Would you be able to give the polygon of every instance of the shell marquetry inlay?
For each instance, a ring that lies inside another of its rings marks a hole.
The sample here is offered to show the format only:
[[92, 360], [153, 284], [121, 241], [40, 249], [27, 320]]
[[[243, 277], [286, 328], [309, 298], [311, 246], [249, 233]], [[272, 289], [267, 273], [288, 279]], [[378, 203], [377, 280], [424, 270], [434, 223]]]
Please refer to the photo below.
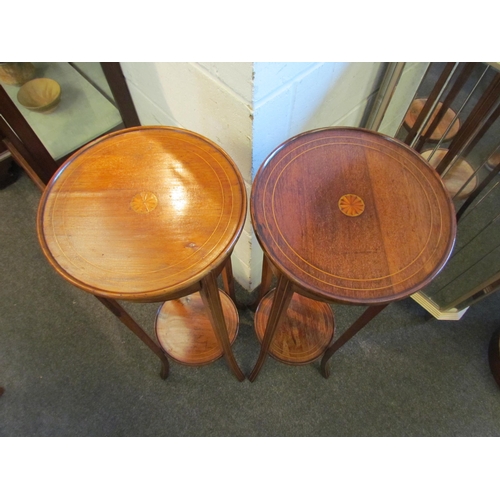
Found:
[[342, 213], [350, 217], [356, 217], [360, 215], [364, 212], [365, 206], [364, 202], [359, 196], [352, 194], [347, 194], [342, 196], [339, 200], [338, 204], [340, 209]]
[[140, 192], [133, 197], [131, 203], [131, 207], [135, 212], [140, 213], [149, 213], [153, 211], [157, 207], [158, 203], [158, 198], [154, 193], [150, 192]]

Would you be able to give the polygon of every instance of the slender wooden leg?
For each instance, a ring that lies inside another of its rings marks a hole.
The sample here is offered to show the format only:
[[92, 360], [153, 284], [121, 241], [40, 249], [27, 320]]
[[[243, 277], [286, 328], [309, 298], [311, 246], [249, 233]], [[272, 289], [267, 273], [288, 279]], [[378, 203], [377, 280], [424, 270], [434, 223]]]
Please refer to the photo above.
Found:
[[253, 311], [257, 309], [258, 305], [264, 296], [270, 291], [273, 274], [267, 258], [265, 253], [263, 257], [262, 267], [262, 271], [261, 282], [259, 286], [257, 297], [253, 303], [249, 305], [249, 309]]
[[4, 392], [4, 388], [2, 387], [0, 387], [0, 396], [2, 396]]
[[225, 291], [231, 298], [236, 305], [236, 298], [234, 284], [234, 279], [232, 270], [232, 266], [231, 257], [229, 257], [226, 262], [224, 267], [222, 271], [222, 276], [223, 286]]
[[249, 381], [253, 382], [260, 371], [266, 359], [269, 348], [276, 332], [285, 316], [286, 311], [293, 295], [293, 285], [284, 275], [280, 274], [274, 296], [269, 316], [261, 346], [259, 357], [249, 377]]
[[500, 388], [500, 330], [496, 331], [490, 339], [488, 354], [490, 370], [495, 380]]
[[369, 306], [358, 319], [331, 345], [327, 349], [322, 357], [320, 371], [324, 378], [329, 378], [329, 368], [327, 364], [331, 356], [366, 325], [389, 304], [384, 304], [382, 305]]
[[231, 256], [229, 257], [226, 262], [221, 274], [222, 278], [224, 291], [228, 294], [235, 304], [238, 310], [245, 310], [245, 305], [239, 302], [236, 298], [233, 273], [232, 268]]
[[208, 315], [216, 336], [223, 351], [225, 359], [233, 373], [239, 381], [243, 381], [245, 376], [239, 367], [233, 354], [229, 339], [226, 322], [225, 321], [215, 274], [213, 271], [201, 280], [201, 286], [200, 293]]
[[169, 362], [163, 351], [150, 337], [134, 320], [117, 301], [97, 296], [94, 296], [103, 304], [126, 326], [158, 356], [162, 365], [160, 375], [161, 379], [166, 379], [169, 373]]

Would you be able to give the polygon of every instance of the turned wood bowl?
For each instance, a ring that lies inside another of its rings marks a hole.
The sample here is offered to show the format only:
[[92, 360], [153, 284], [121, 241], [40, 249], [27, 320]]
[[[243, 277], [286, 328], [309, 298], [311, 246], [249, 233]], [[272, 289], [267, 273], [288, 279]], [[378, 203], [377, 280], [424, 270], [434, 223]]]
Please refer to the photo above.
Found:
[[59, 84], [55, 80], [47, 78], [38, 78], [29, 81], [22, 86], [17, 94], [17, 98], [20, 104], [29, 110], [42, 113], [48, 113], [53, 111], [59, 103], [61, 94], [61, 89]]
[[34, 78], [36, 70], [35, 66], [29, 62], [5, 62], [0, 64], [0, 83], [10, 85], [20, 86], [26, 82]]

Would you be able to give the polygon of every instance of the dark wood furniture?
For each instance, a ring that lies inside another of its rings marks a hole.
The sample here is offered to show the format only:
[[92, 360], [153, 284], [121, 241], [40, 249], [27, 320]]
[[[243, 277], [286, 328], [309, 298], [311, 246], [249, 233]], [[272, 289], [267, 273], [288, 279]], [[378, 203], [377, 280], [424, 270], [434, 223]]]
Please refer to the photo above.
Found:
[[500, 328], [492, 336], [489, 345], [489, 349], [488, 354], [490, 370], [498, 386], [500, 387]]
[[[57, 169], [71, 154], [66, 154], [62, 157], [54, 158], [51, 154], [3, 87], [0, 85], [0, 137], [16, 162], [42, 191]], [[140, 122], [124, 77], [119, 63], [108, 62], [100, 64], [116, 104], [117, 109], [122, 121], [122, 128], [139, 126]], [[71, 92], [76, 93], [78, 89], [62, 87], [62, 99], [71, 99]], [[68, 106], [69, 115], [68, 120], [78, 122], [78, 110], [71, 109], [71, 101]], [[47, 127], [51, 127], [51, 117], [47, 121]], [[65, 112], [58, 108], [55, 113]], [[95, 139], [95, 135], [90, 139]]]
[[76, 153], [60, 168], [47, 187], [40, 202], [38, 217], [38, 235], [44, 254], [57, 272], [74, 285], [94, 295], [140, 338], [162, 361], [162, 378], [167, 377], [169, 365], [163, 351], [122, 308], [117, 301], [153, 302], [174, 301], [160, 308], [156, 328], [161, 345], [177, 360], [190, 364], [203, 364], [224, 356], [235, 376], [241, 381], [244, 377], [232, 353], [231, 342], [235, 338], [238, 326], [237, 313], [233, 301], [218, 290], [216, 279], [222, 271], [226, 290], [234, 297], [230, 257], [243, 226], [246, 214], [246, 191], [241, 175], [231, 159], [220, 147], [200, 135], [182, 129], [159, 127], [136, 127], [109, 134], [89, 144]]
[[[500, 67], [498, 63], [430, 63], [415, 95], [423, 98], [425, 102], [412, 127], [400, 127], [396, 136], [425, 157], [442, 177], [455, 206], [457, 221], [457, 241], [454, 252], [440, 277], [413, 298], [435, 317], [459, 319], [473, 305], [487, 296], [497, 291], [500, 285], [500, 270], [495, 259], [499, 212], [496, 201], [499, 189], [498, 176], [500, 169], [499, 155], [500, 147]], [[438, 133], [440, 120], [446, 123], [446, 116], [457, 117]], [[457, 133], [450, 138], [449, 133], [454, 127]], [[439, 134], [448, 138], [441, 137], [436, 144]]]
[[19, 176], [19, 167], [13, 162], [12, 157], [10, 153], [5, 145], [2, 140], [2, 134], [0, 130], [0, 191], [16, 181]]
[[[287, 141], [276, 149], [262, 165], [252, 186], [251, 207], [252, 224], [264, 252], [263, 274], [255, 320], [262, 342], [260, 353], [249, 380], [255, 380], [268, 354], [288, 363], [308, 362], [322, 355], [321, 368], [323, 376], [328, 377], [328, 361], [331, 355], [390, 303], [409, 296], [428, 284], [446, 263], [454, 244], [456, 225], [453, 207], [449, 196], [439, 176], [418, 154], [400, 141], [368, 130], [352, 128], [326, 128], [306, 132]], [[319, 307], [315, 301], [369, 306], [362, 315], [342, 336], [327, 347], [324, 343], [333, 333], [332, 318], [317, 317]], [[332, 330], [318, 341], [303, 345], [303, 356], [296, 352], [293, 359], [279, 353], [289, 346], [304, 342], [303, 332], [315, 332], [320, 324], [323, 331], [328, 322]], [[298, 330], [295, 309], [300, 296], [315, 299], [302, 304]], [[267, 298], [273, 272], [278, 277], [270, 308]]]

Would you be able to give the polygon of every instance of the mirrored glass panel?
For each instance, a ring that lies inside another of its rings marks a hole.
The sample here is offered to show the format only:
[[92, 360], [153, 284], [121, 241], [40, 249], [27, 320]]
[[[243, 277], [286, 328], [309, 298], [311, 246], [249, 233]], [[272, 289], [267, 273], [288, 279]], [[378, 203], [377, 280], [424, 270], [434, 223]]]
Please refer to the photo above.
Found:
[[122, 120], [99, 62], [70, 63], [66, 62], [46, 62], [44, 63], [0, 63], [0, 83], [49, 152], [56, 161], [68, 155], [90, 141], [112, 130], [123, 128]]

